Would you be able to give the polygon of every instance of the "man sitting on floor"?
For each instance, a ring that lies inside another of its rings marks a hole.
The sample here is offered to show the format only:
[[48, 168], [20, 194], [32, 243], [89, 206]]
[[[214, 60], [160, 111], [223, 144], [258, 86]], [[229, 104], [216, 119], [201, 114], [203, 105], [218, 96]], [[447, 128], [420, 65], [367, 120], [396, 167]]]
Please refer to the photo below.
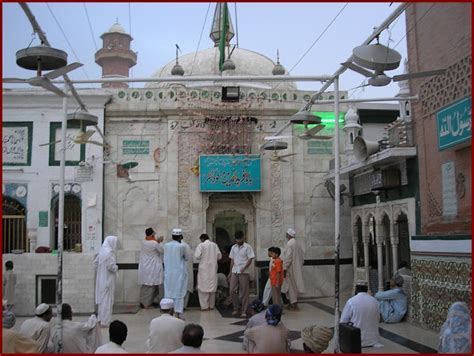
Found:
[[379, 333], [378, 329], [379, 319], [379, 306], [376, 299], [367, 293], [368, 289], [368, 285], [356, 285], [355, 291], [355, 295], [348, 300], [342, 312], [340, 320], [341, 323], [353, 322], [354, 326], [360, 328], [361, 334], [361, 347], [368, 347], [373, 346], [379, 343]]
[[402, 288], [404, 280], [402, 276], [397, 274], [392, 277], [390, 281], [390, 290], [379, 292], [375, 294], [375, 297], [379, 303], [379, 307], [383, 322], [392, 323], [400, 322], [405, 315], [407, 311], [407, 297], [404, 292]]

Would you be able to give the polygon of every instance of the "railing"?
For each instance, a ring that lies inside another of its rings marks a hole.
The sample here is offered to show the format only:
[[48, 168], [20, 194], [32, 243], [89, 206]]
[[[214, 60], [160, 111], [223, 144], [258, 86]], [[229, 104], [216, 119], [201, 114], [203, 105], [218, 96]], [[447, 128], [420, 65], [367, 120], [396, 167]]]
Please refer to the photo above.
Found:
[[3, 215], [3, 253], [11, 253], [16, 251], [29, 252], [30, 250], [29, 242], [27, 237], [26, 220], [24, 215]]

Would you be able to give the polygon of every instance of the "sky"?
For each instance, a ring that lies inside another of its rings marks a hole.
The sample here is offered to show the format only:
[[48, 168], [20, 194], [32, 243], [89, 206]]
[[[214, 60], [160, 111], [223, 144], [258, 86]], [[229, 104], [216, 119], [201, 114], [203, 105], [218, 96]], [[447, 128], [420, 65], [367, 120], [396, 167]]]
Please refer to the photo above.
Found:
[[[138, 53], [138, 61], [131, 71], [131, 76], [138, 78], [148, 77], [175, 58], [175, 44], [178, 44], [184, 54], [212, 47], [213, 43], [209, 37], [216, 3], [81, 3], [29, 3], [30, 8], [45, 33], [52, 47], [68, 52], [68, 63], [77, 61], [85, 65], [69, 74], [70, 79], [97, 79], [101, 77], [101, 69], [94, 61], [94, 54], [102, 45], [101, 35], [109, 29], [117, 20], [133, 38], [132, 49]], [[275, 61], [278, 48], [281, 63], [288, 70], [292, 69], [289, 75], [332, 75], [352, 53], [352, 49], [362, 43], [397, 7], [397, 3], [376, 3], [228, 3], [234, 29], [238, 34], [238, 47], [258, 52]], [[32, 71], [26, 70], [16, 65], [15, 52], [21, 49], [40, 44], [38, 36], [34, 37], [32, 28], [25, 14], [17, 3], [2, 3], [3, 11], [3, 67], [3, 77], [29, 78], [36, 74]], [[386, 72], [391, 76], [402, 73], [406, 52], [406, 30], [405, 17], [403, 13], [391, 26], [380, 35], [380, 43], [395, 49], [403, 56], [399, 69]], [[369, 98], [392, 97], [398, 93], [399, 87], [396, 82], [384, 87], [367, 87], [349, 92], [351, 98]], [[340, 90], [348, 90], [362, 84], [366, 77], [348, 70], [340, 77]], [[298, 82], [299, 89], [317, 91], [322, 83], [306, 83]], [[143, 87], [144, 83], [133, 83], [133, 87]], [[3, 87], [20, 87], [13, 84], [4, 84]], [[87, 87], [98, 87], [100, 84], [87, 84]], [[237, 36], [230, 43], [236, 44]]]

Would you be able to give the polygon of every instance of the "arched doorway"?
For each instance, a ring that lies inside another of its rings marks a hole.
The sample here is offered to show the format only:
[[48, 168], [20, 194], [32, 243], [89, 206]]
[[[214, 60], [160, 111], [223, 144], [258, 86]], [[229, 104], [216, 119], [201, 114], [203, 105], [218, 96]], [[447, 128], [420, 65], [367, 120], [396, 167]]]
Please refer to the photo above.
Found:
[[[232, 210], [226, 210], [217, 214], [214, 221], [214, 231], [215, 241], [223, 253], [222, 257], [227, 257], [234, 242], [235, 233], [242, 230], [247, 237], [247, 230], [244, 215], [238, 211]], [[226, 258], [223, 258], [219, 266], [219, 268], [224, 274], [230, 272], [230, 259]]]
[[384, 267], [383, 272], [383, 280], [385, 281], [391, 278], [393, 269], [393, 264], [392, 247], [390, 239], [390, 226], [391, 228], [390, 220], [387, 214], [384, 214], [382, 221], [382, 226], [384, 239], [383, 258], [383, 263]]
[[369, 282], [369, 289], [374, 295], [378, 290], [378, 264], [377, 251], [376, 238], [377, 240], [376, 231], [376, 223], [375, 216], [371, 215], [368, 222], [369, 238]]
[[[64, 228], [63, 251], [70, 251], [74, 250], [76, 244], [81, 242], [82, 210], [80, 198], [71, 194], [65, 195], [64, 218]], [[53, 205], [54, 207], [54, 226], [54, 249], [58, 249], [58, 221], [59, 199], [56, 198]]]
[[357, 232], [357, 262], [356, 266], [362, 268], [364, 268], [364, 246], [363, 242], [362, 223], [362, 219], [358, 216], [355, 226], [356, 224]]
[[2, 253], [10, 253], [15, 250], [21, 250], [24, 252], [29, 252], [29, 245], [27, 237], [26, 218], [26, 210], [24, 206], [14, 199], [7, 197], [3, 197], [2, 202], [3, 228]]
[[[214, 193], [209, 195], [208, 199], [208, 207], [206, 211], [206, 228], [212, 240], [217, 243], [223, 256], [219, 264], [218, 272], [226, 274], [229, 272], [230, 264], [230, 260], [228, 256], [231, 247], [234, 243], [235, 232], [239, 230], [244, 232], [246, 242], [251, 245], [257, 255], [255, 236], [255, 221], [254, 217], [255, 211], [253, 204], [253, 199], [251, 193]], [[253, 265], [250, 270], [252, 274], [256, 272]]]
[[410, 268], [410, 236], [409, 229], [408, 218], [406, 214], [402, 212], [398, 217], [397, 224], [398, 222], [399, 244], [399, 250], [398, 257], [399, 261], [397, 261], [397, 269], [398, 265], [401, 261], [405, 261], [407, 263], [407, 267]]

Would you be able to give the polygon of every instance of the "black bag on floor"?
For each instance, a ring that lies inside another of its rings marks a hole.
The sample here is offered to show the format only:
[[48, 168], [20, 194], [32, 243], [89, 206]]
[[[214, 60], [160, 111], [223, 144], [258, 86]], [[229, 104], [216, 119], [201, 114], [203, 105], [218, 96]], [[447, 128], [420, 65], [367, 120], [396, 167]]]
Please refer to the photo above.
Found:
[[360, 328], [354, 326], [352, 322], [347, 323], [339, 323], [339, 345], [341, 353], [349, 353], [354, 354], [361, 353], [361, 333]]

